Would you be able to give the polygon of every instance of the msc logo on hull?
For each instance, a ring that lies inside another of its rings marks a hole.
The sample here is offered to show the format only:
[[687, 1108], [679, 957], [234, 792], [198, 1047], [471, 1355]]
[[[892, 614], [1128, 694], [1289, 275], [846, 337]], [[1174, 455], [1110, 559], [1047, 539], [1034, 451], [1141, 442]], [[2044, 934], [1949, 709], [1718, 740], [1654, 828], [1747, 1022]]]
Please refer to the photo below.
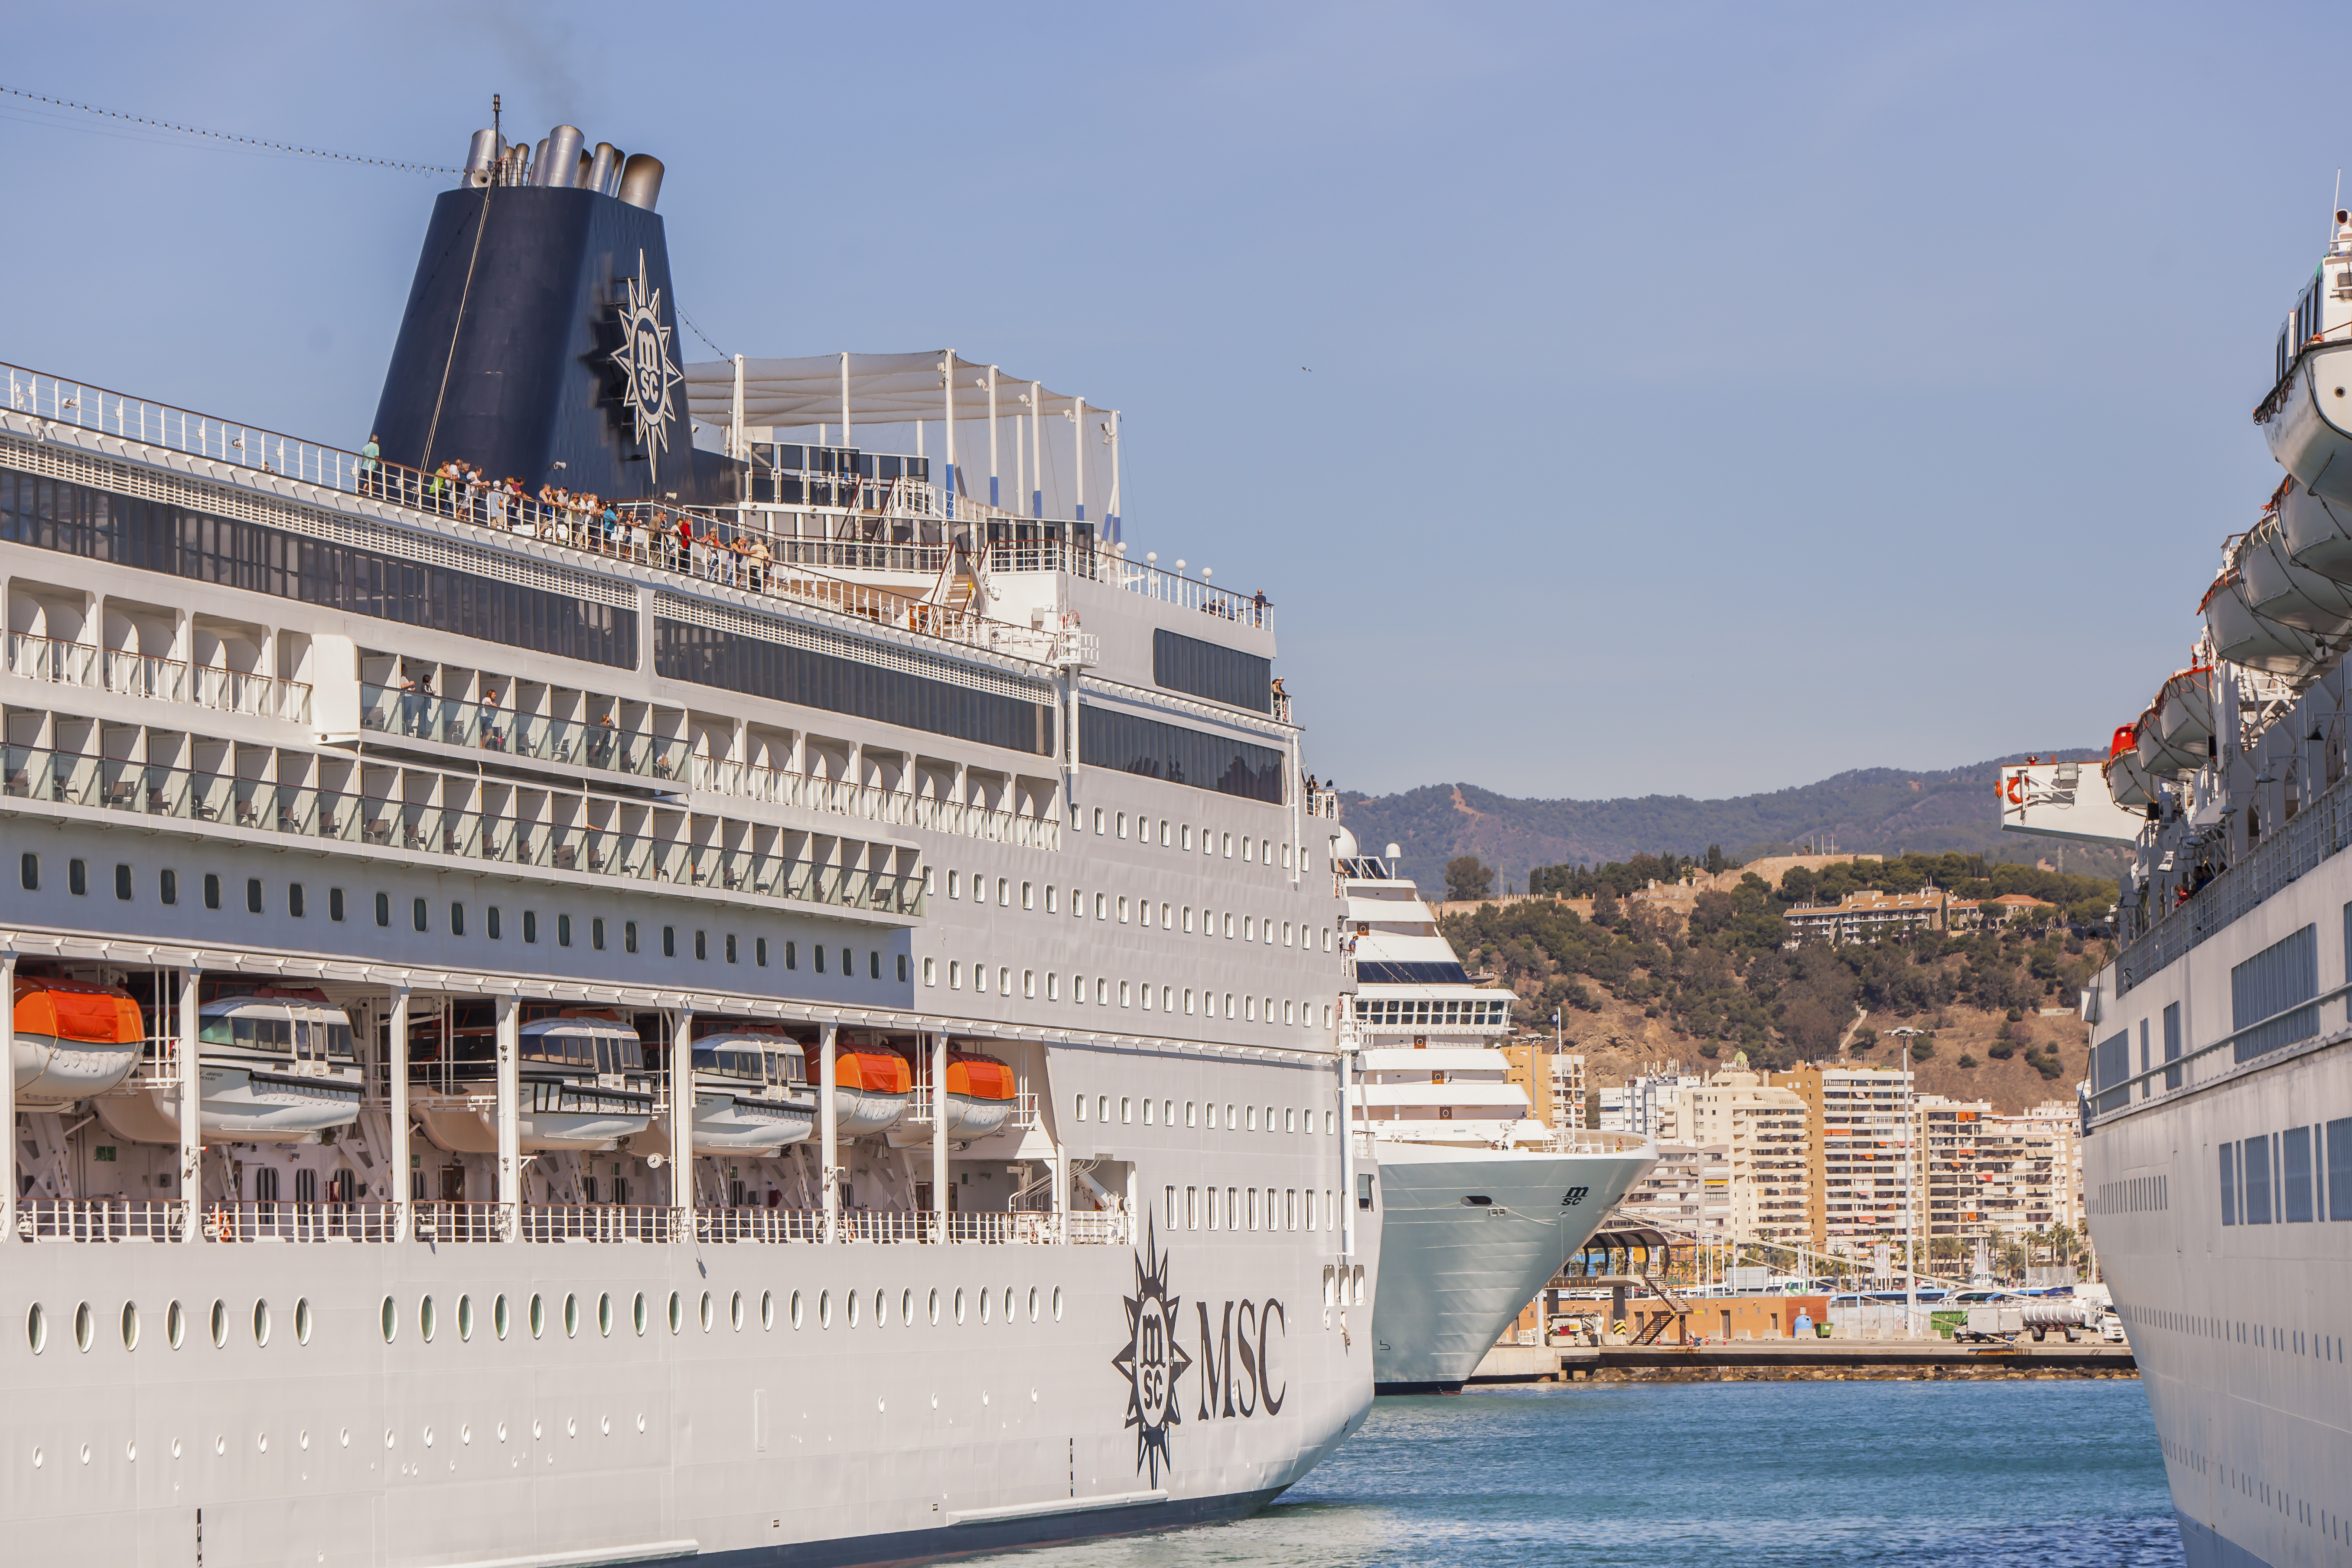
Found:
[[1162, 1466], [1172, 1468], [1170, 1435], [1184, 1417], [1178, 1383], [1185, 1373], [1200, 1365], [1195, 1420], [1209, 1421], [1278, 1415], [1287, 1395], [1286, 1381], [1277, 1386], [1271, 1359], [1278, 1341], [1287, 1341], [1287, 1311], [1278, 1300], [1226, 1301], [1213, 1324], [1208, 1303], [1196, 1301], [1200, 1354], [1193, 1358], [1179, 1343], [1181, 1300], [1169, 1292], [1169, 1258], [1157, 1251], [1156, 1230], [1147, 1236], [1147, 1252], [1136, 1256], [1136, 1294], [1124, 1300], [1130, 1341], [1112, 1360], [1130, 1386], [1126, 1426], [1137, 1430], [1137, 1469], [1157, 1487]]

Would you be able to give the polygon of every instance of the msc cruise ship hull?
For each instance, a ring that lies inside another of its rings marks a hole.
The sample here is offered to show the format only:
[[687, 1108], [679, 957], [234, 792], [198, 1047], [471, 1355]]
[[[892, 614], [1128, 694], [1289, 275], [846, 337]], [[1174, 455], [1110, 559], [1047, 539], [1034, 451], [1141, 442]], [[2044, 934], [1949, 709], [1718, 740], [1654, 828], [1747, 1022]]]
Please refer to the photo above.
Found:
[[1380, 1182], [1384, 1206], [1381, 1287], [1373, 1321], [1376, 1385], [1382, 1394], [1458, 1391], [1510, 1322], [1588, 1240], [1612, 1207], [1654, 1162], [1651, 1151], [1621, 1154], [1564, 1153], [1465, 1148], [1382, 1141]]

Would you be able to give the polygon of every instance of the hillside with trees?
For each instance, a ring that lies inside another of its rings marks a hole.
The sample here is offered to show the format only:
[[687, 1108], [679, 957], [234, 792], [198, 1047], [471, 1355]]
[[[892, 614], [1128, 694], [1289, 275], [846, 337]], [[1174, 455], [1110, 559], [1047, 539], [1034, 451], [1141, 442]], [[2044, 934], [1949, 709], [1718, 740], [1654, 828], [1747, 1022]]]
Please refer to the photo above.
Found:
[[[2105, 881], [1951, 853], [1790, 870], [1776, 888], [1749, 873], [1728, 890], [1700, 891], [1687, 918], [1628, 896], [1646, 882], [1631, 861], [1591, 868], [1591, 893], [1487, 905], [1445, 918], [1443, 930], [1473, 971], [1491, 973], [1518, 995], [1517, 1022], [1541, 1030], [1559, 1010], [1565, 1041], [1634, 1061], [1680, 1058], [1690, 1070], [1712, 1070], [1743, 1050], [1752, 1064], [1775, 1069], [1833, 1058], [1895, 1065], [1907, 1055], [1927, 1077], [1950, 1082], [1937, 1092], [1989, 1094], [1998, 1079], [2003, 1101], [2065, 1095], [2081, 1071], [2084, 1048], [2072, 1009], [2078, 990], [2112, 953], [2098, 926], [2114, 897]], [[2007, 924], [1982, 931], [1915, 933], [1860, 945], [1787, 947], [1783, 910], [1869, 887], [1910, 892], [1930, 882], [1968, 899], [2017, 892], [2051, 901]], [[1590, 918], [1564, 899], [1591, 896]]]
[[[1731, 864], [1832, 842], [1843, 851], [1885, 854], [1955, 851], [2028, 865], [2047, 858], [2063, 869], [2114, 878], [2124, 867], [2120, 851], [2000, 833], [1994, 791], [2001, 767], [2024, 760], [2023, 753], [1947, 771], [1859, 770], [1792, 789], [1717, 800], [1656, 795], [1594, 801], [1515, 799], [1470, 784], [1436, 784], [1379, 798], [1341, 791], [1342, 818], [1366, 853], [1379, 854], [1391, 841], [1401, 846], [1403, 874], [1434, 891], [1447, 860], [1472, 854], [1492, 867], [1509, 889], [1528, 889], [1528, 874], [1538, 867], [1587, 867], [1715, 845]], [[2076, 752], [2043, 754], [2088, 760], [2104, 752]]]

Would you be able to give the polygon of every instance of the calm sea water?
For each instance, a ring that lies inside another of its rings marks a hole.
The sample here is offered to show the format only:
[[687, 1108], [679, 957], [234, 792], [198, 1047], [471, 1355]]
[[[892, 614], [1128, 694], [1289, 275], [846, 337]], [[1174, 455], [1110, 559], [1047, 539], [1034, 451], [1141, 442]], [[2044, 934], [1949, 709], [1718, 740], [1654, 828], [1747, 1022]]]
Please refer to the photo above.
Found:
[[1436, 1398], [1381, 1399], [1360, 1433], [1273, 1507], [1241, 1523], [992, 1559], [1029, 1568], [1202, 1568], [1229, 1564], [1328, 1568], [1396, 1564], [1791, 1565], [1881, 1564], [1981, 1568], [2179, 1564], [2182, 1561], [2154, 1429], [2140, 1384], [2130, 1380], [2003, 1383], [1813, 1383], [1552, 1385]]

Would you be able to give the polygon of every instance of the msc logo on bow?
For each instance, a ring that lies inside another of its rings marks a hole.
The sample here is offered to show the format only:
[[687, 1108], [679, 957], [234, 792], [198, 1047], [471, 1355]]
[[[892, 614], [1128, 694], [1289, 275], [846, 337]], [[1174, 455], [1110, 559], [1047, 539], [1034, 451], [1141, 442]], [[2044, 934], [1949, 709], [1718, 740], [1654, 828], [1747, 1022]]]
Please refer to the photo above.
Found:
[[1138, 1431], [1138, 1471], [1150, 1470], [1151, 1485], [1157, 1487], [1159, 1468], [1170, 1460], [1170, 1429], [1181, 1423], [1181, 1409], [1176, 1394], [1176, 1382], [1191, 1365], [1191, 1359], [1175, 1342], [1179, 1300], [1168, 1294], [1168, 1259], [1156, 1251], [1156, 1229], [1147, 1235], [1148, 1254], [1136, 1257], [1137, 1289], [1134, 1296], [1123, 1300], [1130, 1329], [1130, 1342], [1112, 1361], [1130, 1383], [1129, 1405], [1125, 1425]]
[[1575, 1206], [1580, 1205], [1589, 1194], [1589, 1186], [1580, 1185], [1570, 1189], [1564, 1194], [1560, 1206]]
[[632, 416], [634, 439], [646, 448], [651, 477], [657, 479], [658, 458], [666, 446], [673, 407], [672, 391], [683, 376], [670, 357], [670, 331], [661, 320], [661, 291], [650, 287], [643, 250], [637, 277], [628, 281], [626, 300], [618, 305], [623, 342], [610, 355], [625, 379], [623, 405]]

